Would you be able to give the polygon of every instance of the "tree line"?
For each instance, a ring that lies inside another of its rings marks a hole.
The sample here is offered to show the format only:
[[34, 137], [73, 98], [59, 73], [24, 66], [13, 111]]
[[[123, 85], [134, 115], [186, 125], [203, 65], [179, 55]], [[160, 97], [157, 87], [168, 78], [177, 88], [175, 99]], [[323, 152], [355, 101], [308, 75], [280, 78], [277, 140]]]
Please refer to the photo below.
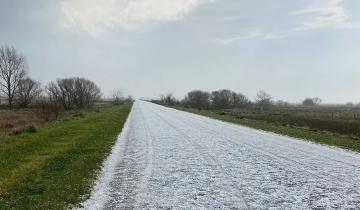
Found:
[[6, 46], [7, 47], [0, 47], [0, 87], [1, 95], [6, 99], [9, 109], [13, 109], [14, 105], [15, 105], [21, 108], [27, 108], [32, 102], [37, 102], [42, 106], [47, 105], [67, 110], [88, 108], [94, 105], [95, 102], [101, 98], [101, 90], [94, 82], [84, 78], [74, 77], [61, 79], [51, 82], [42, 89], [40, 82], [33, 79], [28, 76], [28, 70], [29, 68], [26, 60], [24, 56], [17, 52], [15, 48]]
[[[222, 90], [211, 91], [211, 92], [199, 90], [195, 90], [188, 92], [184, 98], [180, 100], [178, 100], [170, 93], [164, 95], [160, 95], [160, 98], [157, 100], [153, 100], [153, 102], [165, 105], [171, 106], [178, 105], [199, 109], [205, 109], [207, 110], [212, 109], [217, 110], [224, 109], [245, 108], [249, 108], [261, 110], [267, 110], [274, 106], [289, 106], [290, 104], [284, 101], [274, 101], [272, 96], [264, 91], [258, 91], [254, 100], [250, 100], [248, 97], [241, 93], [226, 89], [220, 89]], [[316, 106], [321, 103], [321, 99], [316, 97], [314, 98], [306, 98], [302, 103], [303, 106]]]
[[195, 90], [188, 92], [184, 98], [178, 101], [171, 93], [165, 95], [161, 95], [159, 100], [153, 100], [153, 102], [171, 106], [174, 105], [181, 105], [193, 108], [202, 109], [223, 109], [244, 108], [255, 107], [261, 109], [267, 109], [274, 104], [273, 100], [271, 95], [263, 91], [259, 91], [254, 102], [249, 99], [248, 97], [241, 93], [226, 89], [223, 89], [210, 92], [199, 90]]

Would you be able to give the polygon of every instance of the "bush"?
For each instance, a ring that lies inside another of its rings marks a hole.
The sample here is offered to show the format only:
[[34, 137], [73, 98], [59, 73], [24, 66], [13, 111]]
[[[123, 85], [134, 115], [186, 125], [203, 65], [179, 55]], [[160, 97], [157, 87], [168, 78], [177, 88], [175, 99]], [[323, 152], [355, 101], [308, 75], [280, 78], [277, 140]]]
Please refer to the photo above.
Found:
[[60, 117], [61, 111], [62, 111], [61, 106], [58, 102], [50, 100], [51, 99], [45, 98], [43, 98], [37, 101], [37, 105], [39, 109], [39, 113], [40, 117], [46, 121], [49, 121], [54, 118], [54, 119], [58, 119], [59, 115]]
[[27, 133], [33, 133], [37, 132], [37, 130], [35, 126], [31, 124], [30, 124], [26, 126], [25, 125], [24, 131]]
[[35, 126], [31, 124], [28, 125], [21, 128], [14, 129], [10, 134], [13, 135], [19, 135], [25, 133], [33, 133], [37, 132], [37, 130]]

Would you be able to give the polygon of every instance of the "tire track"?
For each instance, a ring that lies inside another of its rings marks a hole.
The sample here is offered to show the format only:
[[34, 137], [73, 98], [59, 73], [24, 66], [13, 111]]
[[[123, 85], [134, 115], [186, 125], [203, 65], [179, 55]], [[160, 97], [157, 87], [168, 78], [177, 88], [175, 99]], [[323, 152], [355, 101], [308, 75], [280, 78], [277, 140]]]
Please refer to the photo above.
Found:
[[[221, 168], [221, 170], [225, 172], [226, 176], [231, 180], [234, 185], [235, 186], [239, 184], [239, 183], [234, 181], [233, 178], [229, 172], [227, 168], [222, 167], [221, 163], [212, 155], [208, 152], [207, 151], [206, 153], [207, 149], [199, 144], [195, 143], [198, 140], [191, 136], [177, 128], [177, 127], [173, 125], [167, 120], [159, 114], [154, 111], [150, 111], [156, 115], [165, 122], [166, 122], [166, 124], [175, 130], [180, 134], [186, 138], [183, 139], [187, 141], [191, 144], [199, 151], [201, 151], [201, 155], [208, 157], [207, 160], [212, 162], [215, 163], [216, 166]], [[243, 194], [244, 194], [242, 191], [243, 184], [241, 182], [240, 187], [240, 197], [243, 201], [246, 208], [246, 209], [250, 209], [249, 205], [246, 200]]]
[[122, 138], [121, 147], [122, 155], [115, 154], [116, 164], [112, 164], [110, 184], [105, 185], [101, 192], [106, 192], [107, 203], [102, 197], [100, 204], [94, 205], [100, 208], [85, 208], [89, 209], [360, 209], [360, 195], [358, 181], [360, 174], [356, 167], [360, 158], [358, 154], [299, 141], [289, 138], [229, 124], [187, 113], [182, 112], [145, 102], [137, 101], [134, 105], [128, 127], [128, 134]]
[[[200, 127], [208, 132], [210, 132], [215, 135], [222, 139], [225, 139], [235, 144], [238, 144], [246, 146], [255, 150], [259, 153], [261, 153], [269, 157], [273, 158], [286, 160], [287, 162], [291, 162], [296, 165], [300, 165], [303, 168], [310, 167], [299, 161], [281, 155], [275, 154], [277, 153], [268, 152], [268, 150], [264, 150], [264, 147], [258, 147], [243, 141], [240, 142], [226, 136], [215, 130], [210, 129], [206, 127], [199, 123], [194, 123], [192, 120], [186, 123], [182, 123], [179, 119], [175, 118], [174, 119], [183, 124], [183, 127], [189, 127], [190, 123], [193, 126]], [[341, 182], [348, 182], [340, 177], [329, 174], [317, 172], [319, 168], [314, 168], [310, 170], [306, 169], [309, 173], [320, 178], [325, 178], [330, 177], [335, 180], [339, 180], [339, 178]], [[299, 147], [296, 152], [301, 154], [301, 156], [306, 157], [310, 157], [314, 158], [323, 155], [318, 153], [317, 155], [312, 153], [306, 152]], [[325, 156], [329, 160], [331, 160], [340, 164], [346, 165], [352, 167], [352, 171], [360, 170], [358, 166], [351, 164], [346, 163], [342, 161]], [[280, 147], [285, 150], [289, 149], [293, 149], [295, 148], [285, 146], [280, 144], [276, 144], [276, 147]], [[234, 128], [229, 127], [236, 132], [240, 135], [244, 133], [239, 133], [239, 131]], [[276, 148], [272, 147], [273, 151]], [[201, 121], [200, 118], [196, 120]], [[360, 181], [360, 178], [357, 180], [356, 181]], [[205, 120], [201, 122], [206, 122]], [[255, 139], [252, 135], [251, 137]]]

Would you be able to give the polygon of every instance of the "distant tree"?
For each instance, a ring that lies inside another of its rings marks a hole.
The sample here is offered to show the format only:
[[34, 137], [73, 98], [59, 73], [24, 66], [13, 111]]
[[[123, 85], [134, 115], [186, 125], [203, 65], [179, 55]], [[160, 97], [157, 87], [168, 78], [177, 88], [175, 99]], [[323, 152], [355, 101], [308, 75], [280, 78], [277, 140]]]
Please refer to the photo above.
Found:
[[302, 101], [303, 106], [315, 106], [319, 105], [322, 101], [320, 98], [314, 97], [316, 98], [308, 98], [304, 99], [303, 103]]
[[31, 103], [33, 102], [33, 100], [40, 96], [41, 92], [42, 92], [41, 88], [40, 83], [29, 78], [24, 78], [26, 79], [21, 79], [19, 82], [18, 88], [15, 94], [15, 98], [17, 103], [20, 107], [25, 108]]
[[257, 94], [255, 99], [256, 107], [262, 110], [268, 109], [273, 105], [272, 96], [264, 91], [259, 91]]
[[188, 105], [193, 108], [206, 109], [210, 108], [210, 93], [209, 93], [205, 91], [198, 90], [194, 90], [194, 91], [189, 92], [185, 98], [184, 102], [187, 106]]
[[112, 96], [114, 104], [121, 104], [124, 100], [123, 94], [121, 90], [115, 90], [112, 92]]
[[46, 88], [47, 92], [49, 96], [50, 100], [55, 101], [62, 105], [65, 110], [69, 110], [74, 108], [75, 104], [75, 98], [74, 100], [75, 95], [74, 84], [74, 80], [69, 78], [67, 79], [59, 79], [55, 82], [50, 82]]
[[75, 106], [80, 109], [93, 107], [92, 106], [96, 103], [95, 102], [99, 100], [101, 96], [101, 91], [100, 89], [94, 82], [84, 78], [73, 78], [74, 82], [75, 91], [74, 100]]
[[231, 107], [233, 103], [234, 97], [236, 93], [234, 95], [234, 92], [226, 89], [222, 89], [224, 90], [213, 91], [211, 94], [211, 98], [213, 107], [216, 109], [226, 109], [233, 108]]
[[160, 95], [160, 102], [165, 105], [171, 106], [175, 105], [177, 101], [175, 97], [174, 97], [172, 93], [169, 93], [165, 95]]
[[240, 93], [233, 93], [232, 96], [232, 105], [230, 105], [234, 108], [241, 108], [248, 107], [251, 103], [251, 101], [244, 95]]
[[322, 103], [322, 99], [321, 99], [317, 97], [313, 98], [313, 100], [315, 104], [316, 105], [320, 105]]
[[347, 102], [345, 105], [348, 107], [354, 107], [354, 104], [351, 102]]
[[42, 119], [43, 118], [45, 121], [49, 121], [52, 119], [58, 119], [62, 111], [62, 105], [60, 104], [56, 101], [50, 99], [50, 98], [43, 95], [36, 100], [36, 106], [37, 106], [39, 110], [38, 113]]
[[304, 107], [305, 106], [314, 106], [315, 105], [313, 100], [311, 98], [307, 98], [305, 99], [304, 99], [302, 103]]
[[124, 103], [133, 103], [134, 101], [133, 97], [130, 95], [129, 95], [124, 99]]
[[49, 96], [50, 100], [54, 100], [61, 104], [65, 108], [63, 109], [69, 110], [75, 108], [79, 108], [79, 109], [92, 107], [96, 101], [100, 99], [101, 95], [101, 91], [95, 83], [87, 79], [83, 78], [77, 78], [71, 78], [59, 79], [55, 82], [49, 83], [46, 89]]
[[1, 47], [0, 50], [0, 90], [6, 95], [8, 102], [9, 109], [12, 109], [15, 97], [15, 94], [19, 86], [19, 82], [26, 76], [27, 72], [26, 73], [27, 65], [26, 60], [24, 56], [20, 55], [13, 47]]
[[225, 109], [238, 108], [245, 107], [250, 105], [250, 100], [244, 95], [240, 93], [237, 93], [233, 91], [225, 89], [221, 90], [211, 92], [211, 99], [213, 108], [218, 109]]
[[279, 100], [277, 101], [276, 101], [275, 105], [278, 106], [283, 107], [290, 106], [290, 103], [285, 101]]
[[[62, 105], [64, 108], [63, 100], [62, 102], [62, 97], [63, 97], [59, 88], [56, 82], [50, 82], [45, 88], [45, 90], [49, 100], [51, 101], [55, 101]], [[45, 97], [41, 98], [43, 99], [45, 99]], [[44, 101], [46, 100], [42, 100]]]

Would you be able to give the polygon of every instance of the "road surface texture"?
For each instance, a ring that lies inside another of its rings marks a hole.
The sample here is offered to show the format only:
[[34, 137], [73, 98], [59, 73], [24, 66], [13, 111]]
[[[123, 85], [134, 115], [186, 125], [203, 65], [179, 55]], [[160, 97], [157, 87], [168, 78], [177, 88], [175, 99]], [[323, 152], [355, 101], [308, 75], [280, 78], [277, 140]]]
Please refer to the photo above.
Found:
[[123, 131], [111, 154], [105, 162], [102, 171], [92, 193], [91, 198], [84, 203], [85, 209], [269, 209], [307, 209], [311, 208], [322, 209], [360, 209], [360, 154], [333, 148], [219, 121], [141, 101], [136, 101]]

